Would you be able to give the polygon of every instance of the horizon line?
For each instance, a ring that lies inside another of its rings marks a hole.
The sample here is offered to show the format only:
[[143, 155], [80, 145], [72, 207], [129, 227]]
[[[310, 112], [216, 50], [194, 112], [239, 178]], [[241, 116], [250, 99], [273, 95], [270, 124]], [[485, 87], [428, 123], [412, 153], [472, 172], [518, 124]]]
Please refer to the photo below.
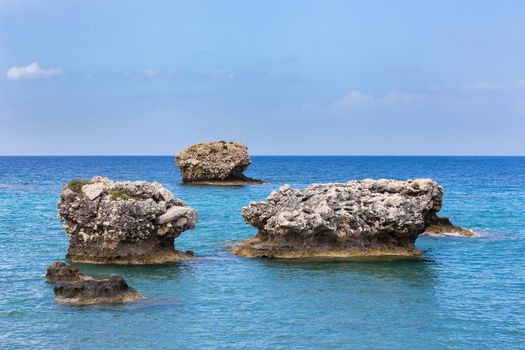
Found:
[[[396, 154], [250, 154], [250, 157], [525, 157], [525, 154], [521, 155], [497, 154], [493, 155], [473, 154]], [[95, 154], [18, 154], [0, 154], [0, 157], [176, 157], [172, 154]]]

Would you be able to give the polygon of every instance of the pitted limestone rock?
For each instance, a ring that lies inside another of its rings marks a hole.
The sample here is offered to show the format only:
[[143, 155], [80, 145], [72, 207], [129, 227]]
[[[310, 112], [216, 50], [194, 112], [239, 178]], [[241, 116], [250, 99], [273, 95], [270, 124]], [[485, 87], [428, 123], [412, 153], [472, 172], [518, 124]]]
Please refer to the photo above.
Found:
[[136, 264], [159, 263], [187, 259], [188, 255], [175, 250], [174, 241], [182, 232], [195, 226], [197, 219], [197, 212], [175, 197], [159, 183], [140, 182], [114, 182], [106, 178], [98, 176], [89, 181], [74, 180], [63, 188], [58, 206], [60, 219], [63, 223], [69, 239], [69, 247], [67, 258], [77, 262]]
[[431, 179], [420, 179], [401, 181], [383, 180], [362, 180], [343, 183], [317, 184], [304, 189], [293, 189], [287, 185], [271, 193], [266, 201], [254, 202], [243, 208], [242, 214], [246, 222], [258, 228], [258, 233], [254, 238], [243, 241], [233, 246], [232, 250], [237, 254], [252, 257], [335, 257], [397, 255], [408, 256], [420, 254], [414, 244], [418, 235], [424, 232], [426, 227], [434, 223], [442, 204], [443, 188]]
[[180, 152], [176, 156], [176, 163], [181, 171], [183, 182], [187, 183], [206, 184], [229, 185], [257, 183], [262, 183], [262, 181], [249, 178], [243, 174], [247, 168], [251, 164], [251, 160], [248, 154], [246, 145], [240, 143], [219, 141], [220, 142], [207, 142], [195, 144]]

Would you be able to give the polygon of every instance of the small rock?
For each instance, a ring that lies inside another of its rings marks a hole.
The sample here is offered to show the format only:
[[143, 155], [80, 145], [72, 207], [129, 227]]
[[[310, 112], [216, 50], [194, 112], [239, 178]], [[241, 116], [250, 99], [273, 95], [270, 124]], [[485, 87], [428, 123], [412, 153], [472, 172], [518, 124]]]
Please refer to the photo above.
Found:
[[73, 305], [80, 305], [103, 304], [124, 303], [144, 298], [139, 292], [128, 286], [124, 279], [120, 276], [113, 276], [109, 278], [97, 278], [79, 273], [78, 269], [61, 262], [55, 262], [48, 267], [46, 277], [47, 282], [55, 283], [54, 291], [56, 300], [62, 303]]
[[471, 230], [462, 228], [455, 225], [451, 222], [449, 218], [445, 217], [437, 217], [432, 219], [430, 223], [425, 229], [425, 234], [432, 235], [458, 235], [462, 236], [471, 237], [475, 236], [475, 233]]
[[135, 300], [145, 298], [138, 292], [129, 286], [121, 276], [113, 276], [107, 279], [100, 279], [88, 278], [78, 281], [62, 283], [57, 284], [54, 288], [55, 297], [58, 302], [77, 306], [99, 304], [115, 304], [126, 303]]

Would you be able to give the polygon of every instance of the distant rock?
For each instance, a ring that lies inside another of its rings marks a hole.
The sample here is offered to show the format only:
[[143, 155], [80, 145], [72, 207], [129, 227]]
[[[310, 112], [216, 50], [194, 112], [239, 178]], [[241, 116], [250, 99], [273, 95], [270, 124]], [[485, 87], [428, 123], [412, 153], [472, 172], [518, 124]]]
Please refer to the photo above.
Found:
[[183, 183], [222, 185], [231, 185], [258, 184], [264, 181], [249, 178], [243, 174], [251, 162], [246, 145], [240, 143], [219, 141], [220, 142], [206, 142], [195, 144], [180, 152], [176, 156], [176, 163], [181, 171]]
[[197, 221], [197, 212], [188, 206], [160, 184], [155, 182], [114, 182], [106, 178], [97, 176], [89, 181], [81, 180], [73, 180], [62, 189], [60, 201], [58, 205], [59, 219], [64, 222], [64, 226], [69, 239], [68, 259], [78, 262], [93, 263], [143, 264], [171, 262], [192, 258], [189, 254], [175, 250], [174, 241], [185, 230], [193, 228]]
[[425, 234], [432, 235], [443, 235], [462, 236], [471, 237], [475, 236], [474, 231], [456, 226], [451, 222], [449, 218], [445, 217], [435, 217], [425, 229]]
[[232, 247], [232, 251], [239, 255], [250, 257], [275, 257], [279, 258], [379, 256], [411, 256], [421, 254], [414, 245], [418, 235], [424, 232], [425, 228], [436, 222], [437, 212], [441, 209], [443, 193], [443, 188], [429, 178], [403, 181], [387, 180], [363, 180], [344, 183], [317, 184], [304, 189], [295, 189], [285, 186], [271, 193], [266, 201], [254, 202], [243, 208], [242, 214], [246, 222], [258, 228], [258, 233], [255, 237], [236, 244]]
[[78, 281], [83, 279], [84, 275], [80, 273], [77, 268], [68, 265], [62, 262], [55, 262], [47, 268], [47, 273], [45, 278], [47, 282], [53, 283], [55, 282], [74, 281]]

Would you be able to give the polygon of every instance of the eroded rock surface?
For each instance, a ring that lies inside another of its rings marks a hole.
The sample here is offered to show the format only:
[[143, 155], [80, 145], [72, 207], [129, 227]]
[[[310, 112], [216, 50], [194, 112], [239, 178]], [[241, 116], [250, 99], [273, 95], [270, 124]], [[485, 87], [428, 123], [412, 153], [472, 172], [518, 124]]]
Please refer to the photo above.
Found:
[[197, 219], [197, 212], [175, 197], [159, 183], [137, 182], [115, 182], [103, 177], [94, 177], [91, 181], [76, 180], [72, 181], [62, 189], [60, 201], [58, 205], [60, 221], [64, 221], [64, 226], [69, 239], [68, 259], [79, 262], [98, 263], [134, 264], [162, 263], [187, 259], [191, 255], [175, 250], [174, 241], [182, 232], [195, 226]]
[[283, 258], [306, 257], [339, 257], [392, 255], [409, 256], [420, 254], [414, 244], [418, 235], [424, 232], [426, 227], [434, 223], [442, 204], [443, 188], [429, 178], [403, 181], [387, 180], [363, 180], [344, 183], [317, 184], [304, 189], [295, 189], [285, 186], [271, 193], [266, 201], [254, 202], [243, 208], [242, 214], [246, 222], [258, 228], [258, 233], [254, 238], [243, 241], [232, 247], [233, 252], [239, 255], [251, 257], [276, 257]]
[[251, 162], [246, 145], [240, 143], [219, 141], [220, 142], [206, 142], [195, 144], [180, 152], [176, 156], [176, 163], [181, 171], [183, 182], [188, 183], [201, 184], [224, 185], [253, 184], [262, 183], [261, 180], [252, 179], [247, 177], [243, 174]]
[[128, 286], [124, 279], [120, 276], [113, 276], [107, 279], [83, 279], [85, 280], [57, 284], [54, 288], [55, 297], [58, 302], [76, 306], [100, 304], [118, 304], [125, 303], [139, 299], [143, 299], [142, 295], [134, 289]]
[[122, 276], [112, 276], [108, 278], [98, 278], [80, 273], [77, 268], [68, 265], [62, 262], [55, 262], [48, 267], [46, 277], [47, 282], [55, 283], [54, 291], [56, 300], [62, 303], [79, 306], [98, 304], [115, 304], [126, 303], [138, 299], [145, 299], [142, 295], [134, 289], [128, 286]]

